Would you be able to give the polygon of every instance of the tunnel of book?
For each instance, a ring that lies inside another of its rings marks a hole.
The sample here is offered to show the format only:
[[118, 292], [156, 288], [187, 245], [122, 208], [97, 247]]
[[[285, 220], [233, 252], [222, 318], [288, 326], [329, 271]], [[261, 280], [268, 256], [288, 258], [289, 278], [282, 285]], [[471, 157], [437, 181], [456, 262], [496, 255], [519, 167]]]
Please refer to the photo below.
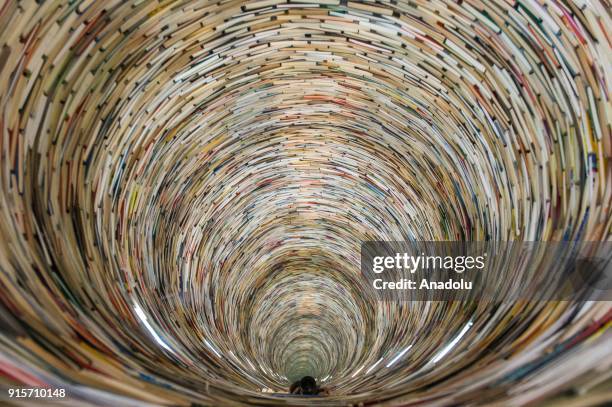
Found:
[[[458, 405], [470, 403], [528, 403], [573, 394], [590, 395], [610, 373], [611, 306], [609, 302], [378, 302], [360, 275], [360, 244], [364, 241], [606, 241], [611, 230], [610, 32], [610, 8], [606, 1], [344, 1], [110, 1], [5, 2], [0, 11], [1, 162], [0, 229], [0, 387], [63, 387], [72, 402], [106, 405], [260, 405], [368, 403]], [[308, 374], [331, 392], [327, 397], [299, 398], [285, 394], [290, 384]]]

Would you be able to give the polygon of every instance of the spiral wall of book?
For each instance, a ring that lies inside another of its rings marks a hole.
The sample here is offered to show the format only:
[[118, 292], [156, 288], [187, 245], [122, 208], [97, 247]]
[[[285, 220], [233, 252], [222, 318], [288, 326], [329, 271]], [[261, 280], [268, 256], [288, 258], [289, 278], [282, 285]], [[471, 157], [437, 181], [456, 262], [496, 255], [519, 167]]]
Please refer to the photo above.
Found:
[[[376, 403], [441, 405], [538, 402], [567, 393], [600, 401], [612, 398], [609, 393], [590, 392], [610, 375], [610, 302], [466, 303], [445, 302], [385, 303], [369, 294], [359, 272], [359, 243], [370, 240], [609, 241], [611, 228], [610, 7], [608, 1], [318, 1], [109, 1], [5, 2], [0, 9], [1, 166], [0, 223], [0, 384], [6, 397], [7, 388], [45, 386], [65, 388], [72, 403], [110, 405], [240, 405]], [[332, 394], [325, 398], [299, 399], [277, 395], [305, 373], [315, 376]]]

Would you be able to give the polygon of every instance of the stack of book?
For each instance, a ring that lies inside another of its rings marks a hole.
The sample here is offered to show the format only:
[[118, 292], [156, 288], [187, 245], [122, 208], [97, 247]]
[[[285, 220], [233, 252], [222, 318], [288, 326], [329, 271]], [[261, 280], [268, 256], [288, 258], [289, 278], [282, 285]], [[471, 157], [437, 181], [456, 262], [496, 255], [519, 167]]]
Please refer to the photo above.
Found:
[[[39, 387], [66, 390], [66, 399], [76, 405], [256, 405], [376, 403], [449, 405], [541, 403], [589, 403], [611, 401], [610, 302], [568, 297], [566, 301], [511, 300], [502, 296], [484, 301], [379, 301], [360, 272], [360, 248], [363, 241], [474, 241], [609, 242], [611, 228], [610, 26], [610, 7], [604, 0], [414, 0], [409, 2], [324, 0], [194, 1], [57, 1], [4, 3], [0, 12], [0, 401], [16, 402], [9, 389]], [[291, 382], [308, 373], [332, 393], [325, 398], [296, 399], [285, 394]], [[500, 285], [520, 284], [522, 264], [499, 276]], [[560, 276], [550, 253], [540, 276]]]

